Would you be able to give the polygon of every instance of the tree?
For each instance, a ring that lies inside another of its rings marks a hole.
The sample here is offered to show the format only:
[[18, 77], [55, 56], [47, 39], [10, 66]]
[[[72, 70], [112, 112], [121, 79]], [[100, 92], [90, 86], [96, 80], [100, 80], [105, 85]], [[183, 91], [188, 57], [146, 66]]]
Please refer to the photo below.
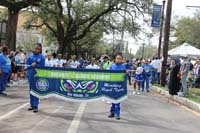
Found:
[[176, 27], [175, 35], [177, 38], [176, 43], [175, 41], [175, 45], [180, 45], [184, 43], [185, 42], [193, 45], [197, 47], [198, 48], [200, 48], [200, 36], [199, 38], [200, 32], [200, 15], [199, 13], [195, 13], [197, 14], [192, 18], [186, 17], [184, 17], [179, 20], [178, 21]]
[[23, 9], [28, 7], [29, 6], [37, 5], [41, 0], [1, 0], [0, 2], [0, 6], [6, 7], [8, 10], [8, 14], [7, 31], [7, 43], [8, 47], [12, 50], [16, 50], [16, 34], [18, 18], [19, 12]]
[[8, 14], [7, 10], [3, 8], [1, 9], [0, 10], [0, 20], [5, 20], [7, 18]]
[[148, 59], [152, 57], [157, 56], [157, 47], [152, 45], [145, 45], [144, 43], [144, 46], [140, 46], [135, 55], [136, 58], [141, 58]]
[[[26, 24], [26, 28], [36, 27], [37, 28], [42, 28], [40, 27], [46, 28], [52, 33], [58, 42], [59, 45], [58, 52], [64, 55], [66, 52], [71, 53], [75, 44], [80, 46], [80, 43], [85, 44], [81, 42], [88, 36], [90, 32], [96, 32], [101, 34], [104, 32], [109, 32], [108, 27], [112, 29], [116, 28], [121, 29], [119, 23], [121, 18], [129, 16], [128, 19], [132, 22], [130, 26], [126, 29], [134, 34], [139, 30], [138, 26], [135, 20], [141, 14], [146, 12], [150, 6], [153, 0], [98, 0], [94, 1], [90, 0], [67, 0], [63, 1], [59, 0], [43, 0], [38, 8], [33, 8], [32, 11], [33, 14], [29, 20]], [[123, 12], [127, 12], [127, 16], [122, 15]], [[111, 19], [116, 22], [111, 24]], [[113, 19], [113, 16], [117, 16], [118, 17]], [[126, 22], [127, 25], [131, 23]], [[122, 24], [121, 27], [125, 27]], [[105, 27], [103, 28], [100, 27]]]
[[37, 34], [33, 34], [33, 32], [26, 32], [25, 30], [21, 30], [21, 31], [17, 33], [21, 35], [18, 36], [17, 44], [17, 48], [15, 49], [19, 50], [22, 49], [26, 51], [33, 51], [34, 47], [35, 49], [35, 44], [37, 40]]

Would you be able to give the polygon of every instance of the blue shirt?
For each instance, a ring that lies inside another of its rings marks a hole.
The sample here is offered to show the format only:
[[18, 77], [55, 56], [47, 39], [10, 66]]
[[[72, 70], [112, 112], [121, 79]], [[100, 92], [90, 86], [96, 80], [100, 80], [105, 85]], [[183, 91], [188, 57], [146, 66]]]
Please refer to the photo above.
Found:
[[[45, 57], [41, 54], [36, 54], [32, 53], [32, 55], [31, 53], [26, 62], [26, 65], [30, 65], [35, 62], [36, 62], [36, 67], [44, 67], [45, 65]], [[36, 73], [34, 68], [31, 66], [29, 68], [28, 66], [27, 76], [32, 76]]]
[[126, 69], [130, 69], [132, 65], [131, 63], [126, 63]]
[[113, 64], [110, 66], [110, 70], [126, 70], [126, 66], [123, 64], [115, 64], [117, 63]]
[[10, 73], [11, 71], [11, 62], [10, 58], [6, 55], [0, 54], [0, 67], [3, 73]]
[[152, 65], [148, 64], [143, 64], [142, 67], [144, 70], [144, 74], [147, 76], [151, 76]]
[[134, 78], [135, 81], [139, 82], [143, 82], [144, 81], [144, 77], [143, 73], [141, 74], [136, 74]]

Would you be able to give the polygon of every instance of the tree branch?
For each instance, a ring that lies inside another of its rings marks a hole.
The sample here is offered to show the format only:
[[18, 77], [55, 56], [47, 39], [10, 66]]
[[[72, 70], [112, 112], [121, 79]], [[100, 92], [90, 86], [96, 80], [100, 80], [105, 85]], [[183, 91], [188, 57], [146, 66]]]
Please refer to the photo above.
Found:
[[48, 23], [44, 22], [44, 25], [56, 36], [54, 37], [58, 37], [58, 35], [55, 29], [52, 28]]
[[35, 6], [33, 5], [39, 5], [37, 3], [42, 1], [40, 0], [26, 0], [15, 2], [13, 2], [9, 0], [0, 0], [0, 5], [5, 7], [12, 11], [17, 12], [21, 11], [20, 10], [29, 6], [31, 5]]
[[82, 33], [72, 39], [77, 40], [84, 38], [85, 37], [87, 33], [90, 29], [100, 18], [114, 9], [114, 8], [115, 7], [111, 6], [109, 7], [94, 18], [82, 32]]
[[38, 28], [43, 27], [41, 26], [45, 25], [45, 23], [43, 23], [38, 25], [30, 24], [29, 27]]

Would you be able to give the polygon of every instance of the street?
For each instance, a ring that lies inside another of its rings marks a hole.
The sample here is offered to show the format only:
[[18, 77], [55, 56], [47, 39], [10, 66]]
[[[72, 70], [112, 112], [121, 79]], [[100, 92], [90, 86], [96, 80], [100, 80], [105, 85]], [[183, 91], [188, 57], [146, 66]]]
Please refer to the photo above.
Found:
[[29, 99], [28, 90], [28, 84], [24, 84], [14, 87], [8, 87], [7, 90], [8, 96], [6, 97], [0, 96], [0, 133], [69, 133], [124, 133], [122, 132], [131, 133], [188, 133], [186, 132], [195, 133], [199, 133], [200, 121], [200, 117], [189, 111], [184, 109], [179, 106], [169, 102], [165, 99], [153, 93], [148, 93], [144, 92], [140, 95], [133, 95], [132, 92], [131, 87], [128, 88], [129, 95], [128, 99], [121, 103], [121, 119], [117, 120], [114, 118], [108, 118], [110, 104], [102, 101], [95, 102], [89, 103], [76, 103], [63, 101], [55, 98], [51, 98], [42, 100], [41, 101], [38, 113], [34, 113], [30, 111], [27, 111]]

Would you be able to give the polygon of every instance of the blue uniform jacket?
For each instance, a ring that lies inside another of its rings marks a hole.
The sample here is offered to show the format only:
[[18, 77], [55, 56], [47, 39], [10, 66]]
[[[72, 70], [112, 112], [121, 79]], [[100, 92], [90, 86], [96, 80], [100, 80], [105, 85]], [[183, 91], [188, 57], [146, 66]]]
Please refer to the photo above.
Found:
[[110, 70], [126, 70], [126, 66], [123, 64], [115, 64], [117, 63], [113, 64], [110, 66]]
[[135, 81], [139, 82], [143, 82], [144, 81], [144, 77], [143, 73], [141, 74], [136, 74], [134, 78]]
[[146, 77], [147, 76], [150, 77], [151, 75], [152, 65], [148, 64], [143, 64], [142, 67], [144, 69], [144, 73]]
[[[45, 57], [41, 54], [33, 54], [35, 53], [31, 54], [30, 55], [27, 60], [26, 63], [26, 65], [30, 65], [35, 62], [36, 62], [36, 67], [44, 67], [45, 65]], [[36, 73], [34, 68], [31, 66], [29, 66], [27, 70], [29, 70], [27, 72], [27, 76], [31, 76], [30, 77], [34, 75]]]
[[1, 54], [0, 55], [0, 67], [3, 73], [10, 73], [11, 71], [11, 62], [8, 56]]

